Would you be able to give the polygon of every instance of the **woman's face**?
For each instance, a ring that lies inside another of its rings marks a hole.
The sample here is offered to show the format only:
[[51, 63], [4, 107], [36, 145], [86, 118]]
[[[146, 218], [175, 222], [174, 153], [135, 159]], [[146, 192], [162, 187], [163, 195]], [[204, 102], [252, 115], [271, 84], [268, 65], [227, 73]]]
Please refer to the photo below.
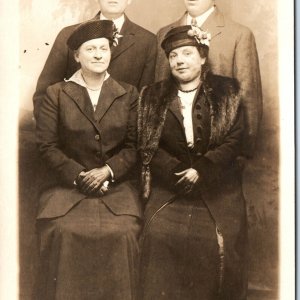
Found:
[[182, 46], [171, 51], [169, 55], [169, 62], [172, 74], [178, 81], [180, 83], [187, 83], [192, 81], [200, 77], [202, 66], [205, 62], [205, 58], [202, 58], [198, 50], [195, 46]]
[[185, 5], [187, 10], [192, 17], [196, 17], [202, 14], [208, 10], [213, 4], [213, 0], [184, 0]]
[[80, 63], [83, 74], [98, 74], [102, 73], [106, 71], [109, 65], [111, 57], [111, 52], [109, 44], [109, 40], [105, 38], [97, 38], [84, 42], [75, 53], [75, 60]]

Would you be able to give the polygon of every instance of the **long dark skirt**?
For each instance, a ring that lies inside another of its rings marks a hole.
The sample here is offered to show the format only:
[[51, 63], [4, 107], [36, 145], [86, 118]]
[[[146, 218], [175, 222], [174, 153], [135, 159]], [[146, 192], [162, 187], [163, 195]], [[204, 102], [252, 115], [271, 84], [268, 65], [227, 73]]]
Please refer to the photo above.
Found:
[[137, 240], [140, 229], [139, 220], [132, 216], [116, 216], [106, 207], [100, 199], [89, 198], [82, 201], [63, 217], [38, 221], [37, 227], [40, 243], [40, 262], [39, 275], [36, 285], [35, 299], [42, 300], [77, 300], [109, 299], [128, 300], [137, 299], [135, 294], [137, 281], [138, 245]]
[[218, 291], [220, 262], [219, 249], [216, 231], [216, 226], [214, 221], [201, 200], [192, 200], [178, 199], [157, 213], [147, 227], [146, 225], [142, 238], [141, 247], [141, 292], [140, 299], [156, 299], [154, 300], [162, 299], [179, 300], [198, 299], [205, 300], [218, 299]]

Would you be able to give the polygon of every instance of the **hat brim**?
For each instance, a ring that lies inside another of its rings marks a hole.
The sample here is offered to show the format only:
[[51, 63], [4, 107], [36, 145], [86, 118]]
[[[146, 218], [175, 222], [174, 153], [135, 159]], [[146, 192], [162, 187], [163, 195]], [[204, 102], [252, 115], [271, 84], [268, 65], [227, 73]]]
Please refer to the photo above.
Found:
[[184, 39], [176, 40], [166, 43], [164, 46], [164, 50], [167, 55], [173, 50], [180, 47], [187, 46], [194, 46], [198, 47], [199, 45], [195, 39], [193, 38], [188, 38]]

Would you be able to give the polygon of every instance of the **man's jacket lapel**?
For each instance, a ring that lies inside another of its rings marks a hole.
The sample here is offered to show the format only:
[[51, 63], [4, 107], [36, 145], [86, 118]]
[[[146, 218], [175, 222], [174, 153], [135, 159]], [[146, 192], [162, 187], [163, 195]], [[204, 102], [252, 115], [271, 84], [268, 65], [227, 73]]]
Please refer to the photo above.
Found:
[[221, 34], [224, 26], [225, 26], [224, 20], [224, 16], [220, 13], [216, 7], [215, 6], [215, 10], [212, 13], [206, 20], [202, 25], [201, 28], [202, 30], [207, 31], [211, 34], [211, 38], [214, 39], [214, 37], [215, 37]]
[[118, 57], [118, 56], [132, 46], [136, 41], [135, 33], [132, 24], [132, 23], [125, 15], [125, 21], [122, 27], [120, 34], [123, 37], [119, 38], [119, 42], [117, 46], [112, 48], [112, 54], [111, 61]]

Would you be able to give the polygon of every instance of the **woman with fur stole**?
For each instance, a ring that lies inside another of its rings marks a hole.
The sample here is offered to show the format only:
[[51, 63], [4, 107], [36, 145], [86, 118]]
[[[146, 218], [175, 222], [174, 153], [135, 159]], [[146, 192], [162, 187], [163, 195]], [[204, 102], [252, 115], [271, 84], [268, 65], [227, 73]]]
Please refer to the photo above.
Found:
[[247, 224], [241, 178], [241, 170], [236, 161], [241, 152], [241, 144], [244, 128], [244, 122], [238, 83], [235, 79], [214, 75], [208, 71], [207, 59], [209, 48], [210, 34], [194, 26], [181, 26], [171, 29], [165, 36], [162, 46], [168, 58], [172, 74], [169, 79], [154, 84], [143, 89], [139, 100], [138, 133], [138, 147], [142, 164], [142, 179], [143, 197], [145, 201], [145, 224], [141, 240], [141, 294], [139, 299], [200, 299], [204, 300], [221, 299], [245, 299], [247, 290], [246, 263]]

